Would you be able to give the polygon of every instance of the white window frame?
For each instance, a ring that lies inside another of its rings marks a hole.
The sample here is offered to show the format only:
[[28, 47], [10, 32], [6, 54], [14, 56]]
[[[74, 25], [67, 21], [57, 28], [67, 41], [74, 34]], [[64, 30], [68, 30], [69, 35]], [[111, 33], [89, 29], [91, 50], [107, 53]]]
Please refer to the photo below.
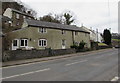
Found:
[[[18, 47], [19, 45], [19, 39], [15, 39], [11, 41], [13, 42], [13, 47]], [[14, 40], [18, 41], [17, 42], [17, 46], [14, 46]]]
[[[38, 41], [38, 45], [39, 47], [46, 47], [47, 45], [47, 39], [39, 39]], [[41, 42], [41, 46], [40, 45], [40, 41], [44, 41], [46, 41], [46, 45], [45, 46], [43, 42], [43, 46], [42, 46], [42, 42]]]
[[12, 25], [12, 21], [8, 21], [8, 22], [10, 25], [11, 27]]
[[[66, 39], [62, 39], [62, 46], [64, 46], [66, 46], [66, 40], [65, 40]], [[64, 40], [64, 45], [63, 44], [63, 40]]]
[[76, 30], [75, 33], [76, 37], [78, 34], [78, 32]]
[[24, 20], [26, 17], [27, 16], [23, 16]]
[[[20, 47], [28, 47], [28, 39], [20, 39]], [[21, 46], [21, 40], [24, 40], [24, 46]], [[25, 46], [25, 40], [27, 40], [27, 46]]]
[[66, 31], [64, 30], [62, 30], [62, 34], [66, 34]]
[[20, 15], [18, 14], [16, 14], [16, 18], [19, 19], [20, 17]]
[[43, 33], [47, 33], [47, 28], [39, 27], [38, 30], [38, 32]]

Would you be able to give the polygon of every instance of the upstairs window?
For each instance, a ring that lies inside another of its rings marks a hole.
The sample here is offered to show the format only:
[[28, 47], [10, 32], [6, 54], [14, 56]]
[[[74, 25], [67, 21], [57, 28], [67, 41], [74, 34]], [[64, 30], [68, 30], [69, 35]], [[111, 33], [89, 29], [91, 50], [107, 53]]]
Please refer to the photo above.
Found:
[[62, 30], [62, 34], [65, 34], [66, 33], [65, 30]]
[[23, 16], [24, 20], [26, 17], [27, 16]]
[[19, 14], [16, 14], [16, 18], [19, 19]]
[[42, 47], [46, 47], [47, 45], [47, 40], [45, 39], [40, 39], [39, 42], [39, 46]]
[[12, 21], [8, 21], [9, 25], [12, 26]]
[[45, 28], [39, 28], [39, 32], [42, 33], [47, 33], [47, 29]]
[[75, 31], [75, 35], [78, 35], [78, 33], [79, 32]]

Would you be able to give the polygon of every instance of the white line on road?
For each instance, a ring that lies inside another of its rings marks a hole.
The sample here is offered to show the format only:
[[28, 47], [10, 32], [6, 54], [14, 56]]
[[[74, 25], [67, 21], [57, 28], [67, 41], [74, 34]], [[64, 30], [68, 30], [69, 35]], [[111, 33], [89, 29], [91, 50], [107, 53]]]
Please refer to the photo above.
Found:
[[67, 66], [79, 63], [88, 61], [86, 60], [81, 60], [83, 61], [79, 61], [67, 64], [64, 66]]
[[18, 67], [30, 65], [40, 63], [46, 62], [44, 61], [42, 62], [37, 62], [24, 64], [17, 65], [5, 67], [0, 68], [0, 69], [4, 69], [9, 68]]
[[119, 77], [117, 76], [115, 77], [110, 81], [118, 81]]
[[46, 71], [50, 70], [50, 68], [46, 68], [46, 69], [39, 70], [26, 73], [15, 75], [7, 77], [1, 78], [0, 80], [2, 80], [12, 78], [20, 76], [22, 76], [35, 73], [40, 72]]

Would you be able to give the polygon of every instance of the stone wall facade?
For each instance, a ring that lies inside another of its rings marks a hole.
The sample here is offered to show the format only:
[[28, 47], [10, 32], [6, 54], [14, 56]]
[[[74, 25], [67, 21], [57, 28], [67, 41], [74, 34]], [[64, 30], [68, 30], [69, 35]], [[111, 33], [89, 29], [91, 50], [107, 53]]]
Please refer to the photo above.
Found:
[[52, 56], [61, 55], [62, 55], [74, 53], [77, 51], [74, 49], [60, 49], [54, 50], [50, 49], [46, 49], [44, 50], [19, 50], [11, 51], [7, 51], [3, 53], [3, 58], [2, 56], [4, 62], [5, 61], [10, 61], [19, 60], [26, 59], [39, 58]]

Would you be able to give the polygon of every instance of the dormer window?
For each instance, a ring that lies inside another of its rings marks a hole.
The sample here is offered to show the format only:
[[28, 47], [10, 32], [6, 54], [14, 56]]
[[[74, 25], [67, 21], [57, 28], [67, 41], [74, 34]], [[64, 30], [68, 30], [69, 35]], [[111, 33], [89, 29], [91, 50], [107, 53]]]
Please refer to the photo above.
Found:
[[47, 29], [45, 28], [39, 28], [39, 32], [42, 33], [47, 33]]
[[16, 18], [19, 19], [19, 14], [16, 14]]

